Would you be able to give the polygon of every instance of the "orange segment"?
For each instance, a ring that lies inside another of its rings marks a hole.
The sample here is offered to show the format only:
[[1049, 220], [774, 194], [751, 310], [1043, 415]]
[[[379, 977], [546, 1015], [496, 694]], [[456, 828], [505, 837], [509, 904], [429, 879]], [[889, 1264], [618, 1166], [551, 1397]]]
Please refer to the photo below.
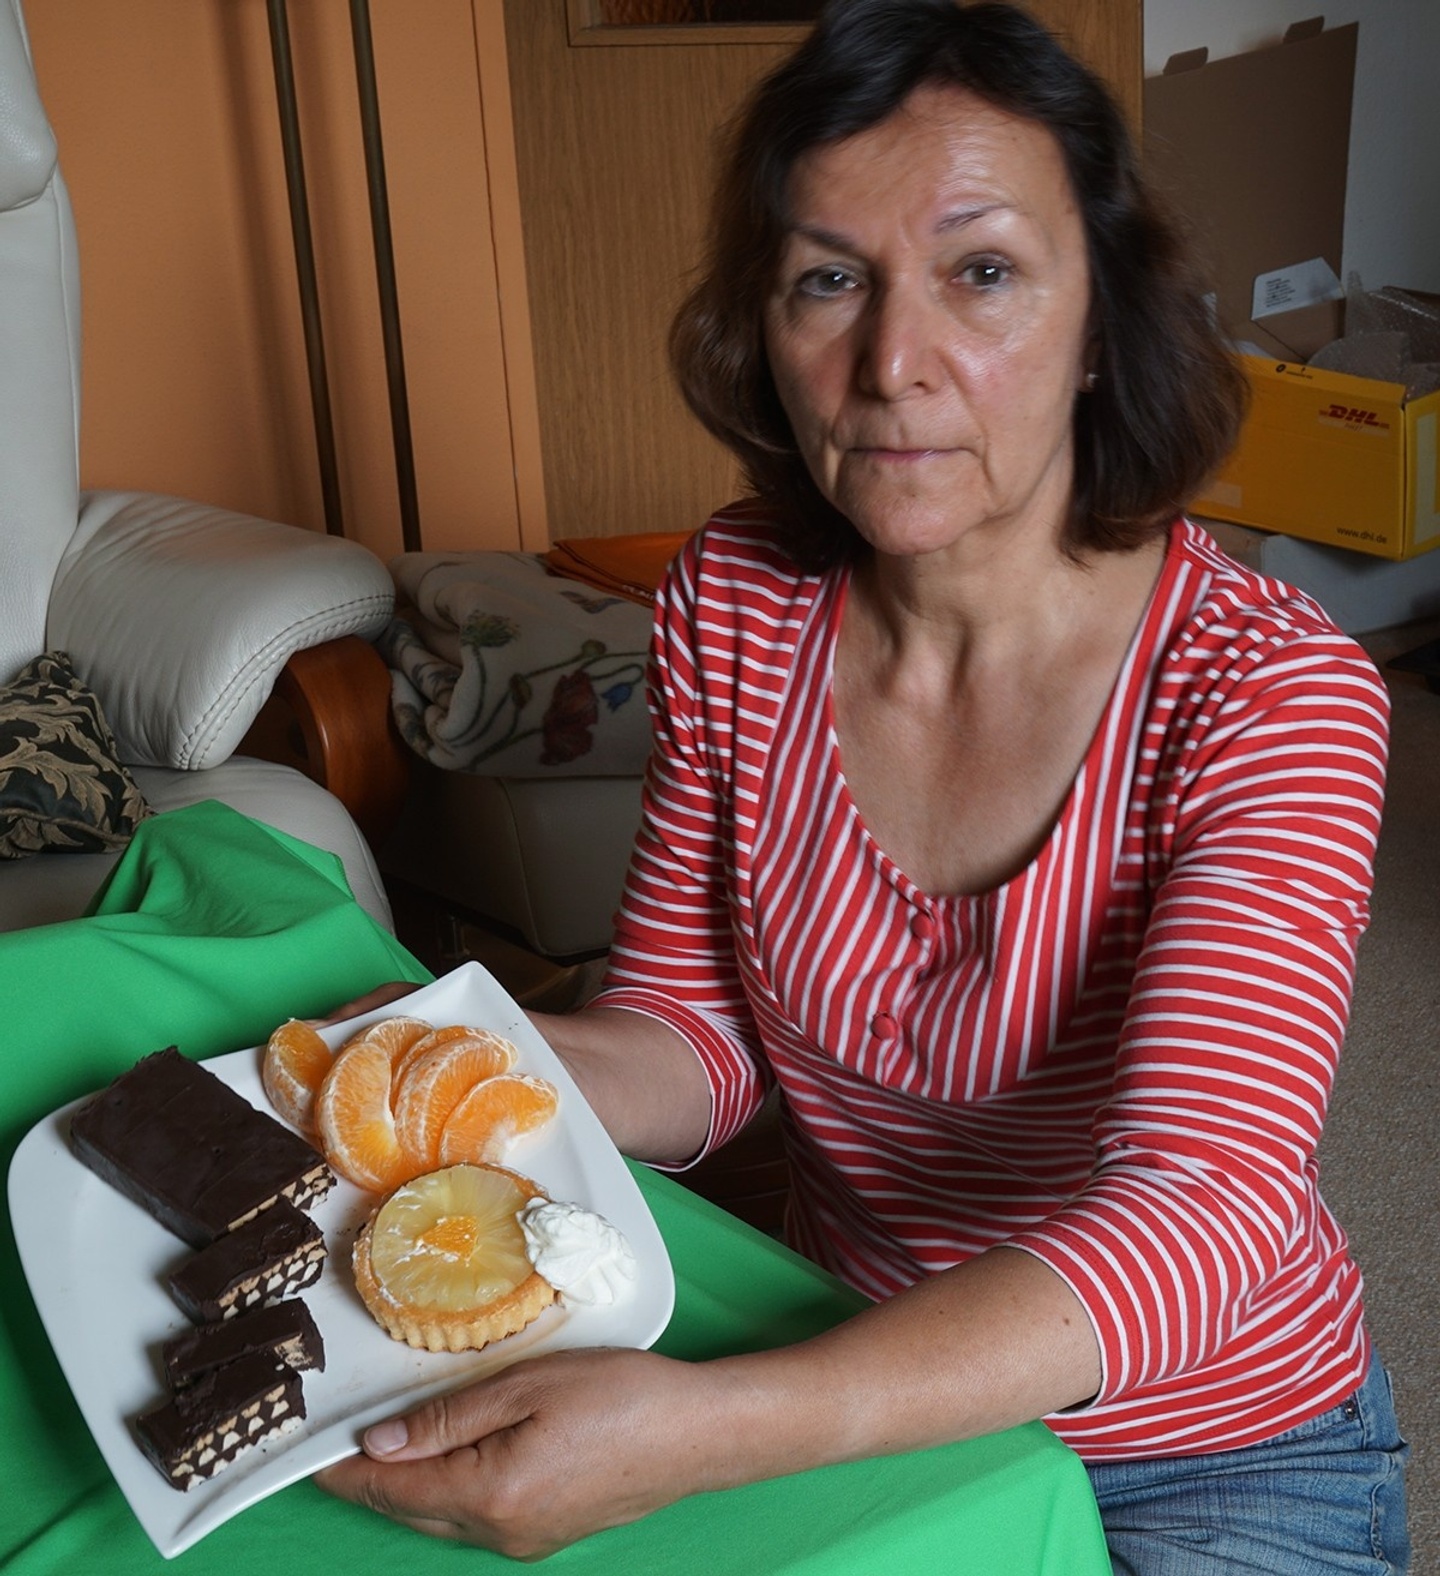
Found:
[[381, 1045], [389, 1056], [393, 1067], [418, 1040], [432, 1031], [432, 1026], [426, 1020], [410, 1016], [394, 1016], [378, 1020], [355, 1034], [346, 1045], [362, 1040]]
[[397, 1084], [412, 1063], [432, 1050], [470, 1036], [485, 1035], [488, 1031], [461, 1024], [438, 1026], [410, 1044], [396, 1061], [395, 1072]]
[[398, 1141], [417, 1174], [437, 1167], [441, 1133], [455, 1106], [477, 1084], [509, 1070], [514, 1064], [517, 1052], [511, 1042], [485, 1030], [471, 1030], [409, 1057], [392, 1085], [392, 1104]]
[[315, 1103], [316, 1126], [326, 1158], [337, 1172], [356, 1185], [369, 1191], [390, 1192], [415, 1174], [406, 1162], [396, 1135], [390, 1103], [391, 1062], [383, 1045], [361, 1039], [348, 1043], [335, 1058], [318, 1091]]
[[280, 1117], [302, 1132], [313, 1135], [315, 1129], [314, 1104], [317, 1090], [332, 1064], [333, 1056], [329, 1046], [313, 1026], [299, 1019], [290, 1019], [275, 1029], [268, 1040], [262, 1061], [262, 1085], [273, 1108]]
[[493, 1162], [501, 1157], [514, 1139], [540, 1130], [554, 1117], [558, 1104], [558, 1090], [548, 1081], [530, 1074], [504, 1073], [477, 1084], [455, 1104], [441, 1131], [439, 1145], [439, 1165], [446, 1167], [457, 1164]]

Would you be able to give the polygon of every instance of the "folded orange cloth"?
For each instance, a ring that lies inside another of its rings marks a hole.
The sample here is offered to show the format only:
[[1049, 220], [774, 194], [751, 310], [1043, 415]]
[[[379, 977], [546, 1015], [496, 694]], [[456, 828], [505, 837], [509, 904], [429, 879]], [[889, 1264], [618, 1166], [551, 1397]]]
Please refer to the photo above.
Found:
[[651, 605], [666, 568], [692, 532], [648, 533], [602, 537], [560, 539], [542, 557], [550, 571], [645, 605]]

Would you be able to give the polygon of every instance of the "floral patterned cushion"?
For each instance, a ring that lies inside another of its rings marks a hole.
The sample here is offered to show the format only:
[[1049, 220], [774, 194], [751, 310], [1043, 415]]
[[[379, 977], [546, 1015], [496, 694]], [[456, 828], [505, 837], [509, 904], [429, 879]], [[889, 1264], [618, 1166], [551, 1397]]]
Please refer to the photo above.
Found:
[[116, 757], [116, 743], [94, 693], [78, 679], [65, 652], [49, 652], [31, 661], [0, 693], [0, 858], [16, 859], [40, 852], [102, 852], [125, 846], [141, 819], [151, 813], [135, 781]]
[[400, 734], [417, 754], [443, 769], [504, 777], [638, 776], [643, 772], [651, 738], [644, 686], [653, 613], [649, 607], [550, 573], [538, 555], [500, 551], [403, 554], [391, 564], [403, 609], [376, 643], [392, 671], [392, 711]]

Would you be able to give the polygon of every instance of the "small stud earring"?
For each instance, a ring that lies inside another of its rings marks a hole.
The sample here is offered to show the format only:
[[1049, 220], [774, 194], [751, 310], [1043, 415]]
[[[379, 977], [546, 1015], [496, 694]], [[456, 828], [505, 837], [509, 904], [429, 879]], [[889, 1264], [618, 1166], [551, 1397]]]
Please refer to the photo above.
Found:
[[1086, 392], [1093, 392], [1099, 381], [1099, 376], [1098, 372], [1091, 370], [1086, 373], [1084, 381], [1084, 388]]

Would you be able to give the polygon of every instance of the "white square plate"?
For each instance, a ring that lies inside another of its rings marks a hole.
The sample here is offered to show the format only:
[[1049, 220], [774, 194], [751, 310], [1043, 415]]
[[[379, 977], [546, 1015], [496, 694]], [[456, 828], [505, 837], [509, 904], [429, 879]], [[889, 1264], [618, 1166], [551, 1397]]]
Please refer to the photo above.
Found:
[[[68, 1142], [69, 1115], [82, 1100], [55, 1112], [30, 1131], [15, 1153], [9, 1176], [10, 1209], [22, 1264], [40, 1314], [77, 1403], [122, 1493], [161, 1554], [171, 1558], [262, 1497], [358, 1450], [360, 1433], [371, 1423], [509, 1363], [540, 1352], [593, 1345], [648, 1346], [665, 1330], [673, 1307], [674, 1279], [665, 1245], [629, 1170], [565, 1069], [510, 996], [481, 965], [470, 963], [396, 1003], [321, 1031], [333, 1048], [371, 1021], [403, 1013], [440, 1025], [465, 1022], [509, 1037], [518, 1048], [517, 1070], [548, 1077], [561, 1090], [558, 1114], [543, 1132], [518, 1140], [505, 1160], [559, 1200], [578, 1202], [604, 1216], [628, 1237], [640, 1271], [630, 1293], [610, 1307], [554, 1305], [528, 1328], [479, 1352], [432, 1355], [390, 1339], [360, 1303], [349, 1269], [351, 1242], [377, 1199], [341, 1179], [312, 1212], [325, 1234], [330, 1259], [320, 1280], [303, 1293], [325, 1342], [326, 1368], [303, 1376], [307, 1417], [297, 1430], [247, 1452], [219, 1475], [185, 1492], [172, 1487], [142, 1453], [131, 1431], [131, 1419], [166, 1398], [158, 1352], [163, 1342], [189, 1324], [165, 1289], [165, 1277], [191, 1250], [75, 1158]], [[260, 1082], [260, 1048], [214, 1058], [204, 1064], [259, 1109], [270, 1110]]]

